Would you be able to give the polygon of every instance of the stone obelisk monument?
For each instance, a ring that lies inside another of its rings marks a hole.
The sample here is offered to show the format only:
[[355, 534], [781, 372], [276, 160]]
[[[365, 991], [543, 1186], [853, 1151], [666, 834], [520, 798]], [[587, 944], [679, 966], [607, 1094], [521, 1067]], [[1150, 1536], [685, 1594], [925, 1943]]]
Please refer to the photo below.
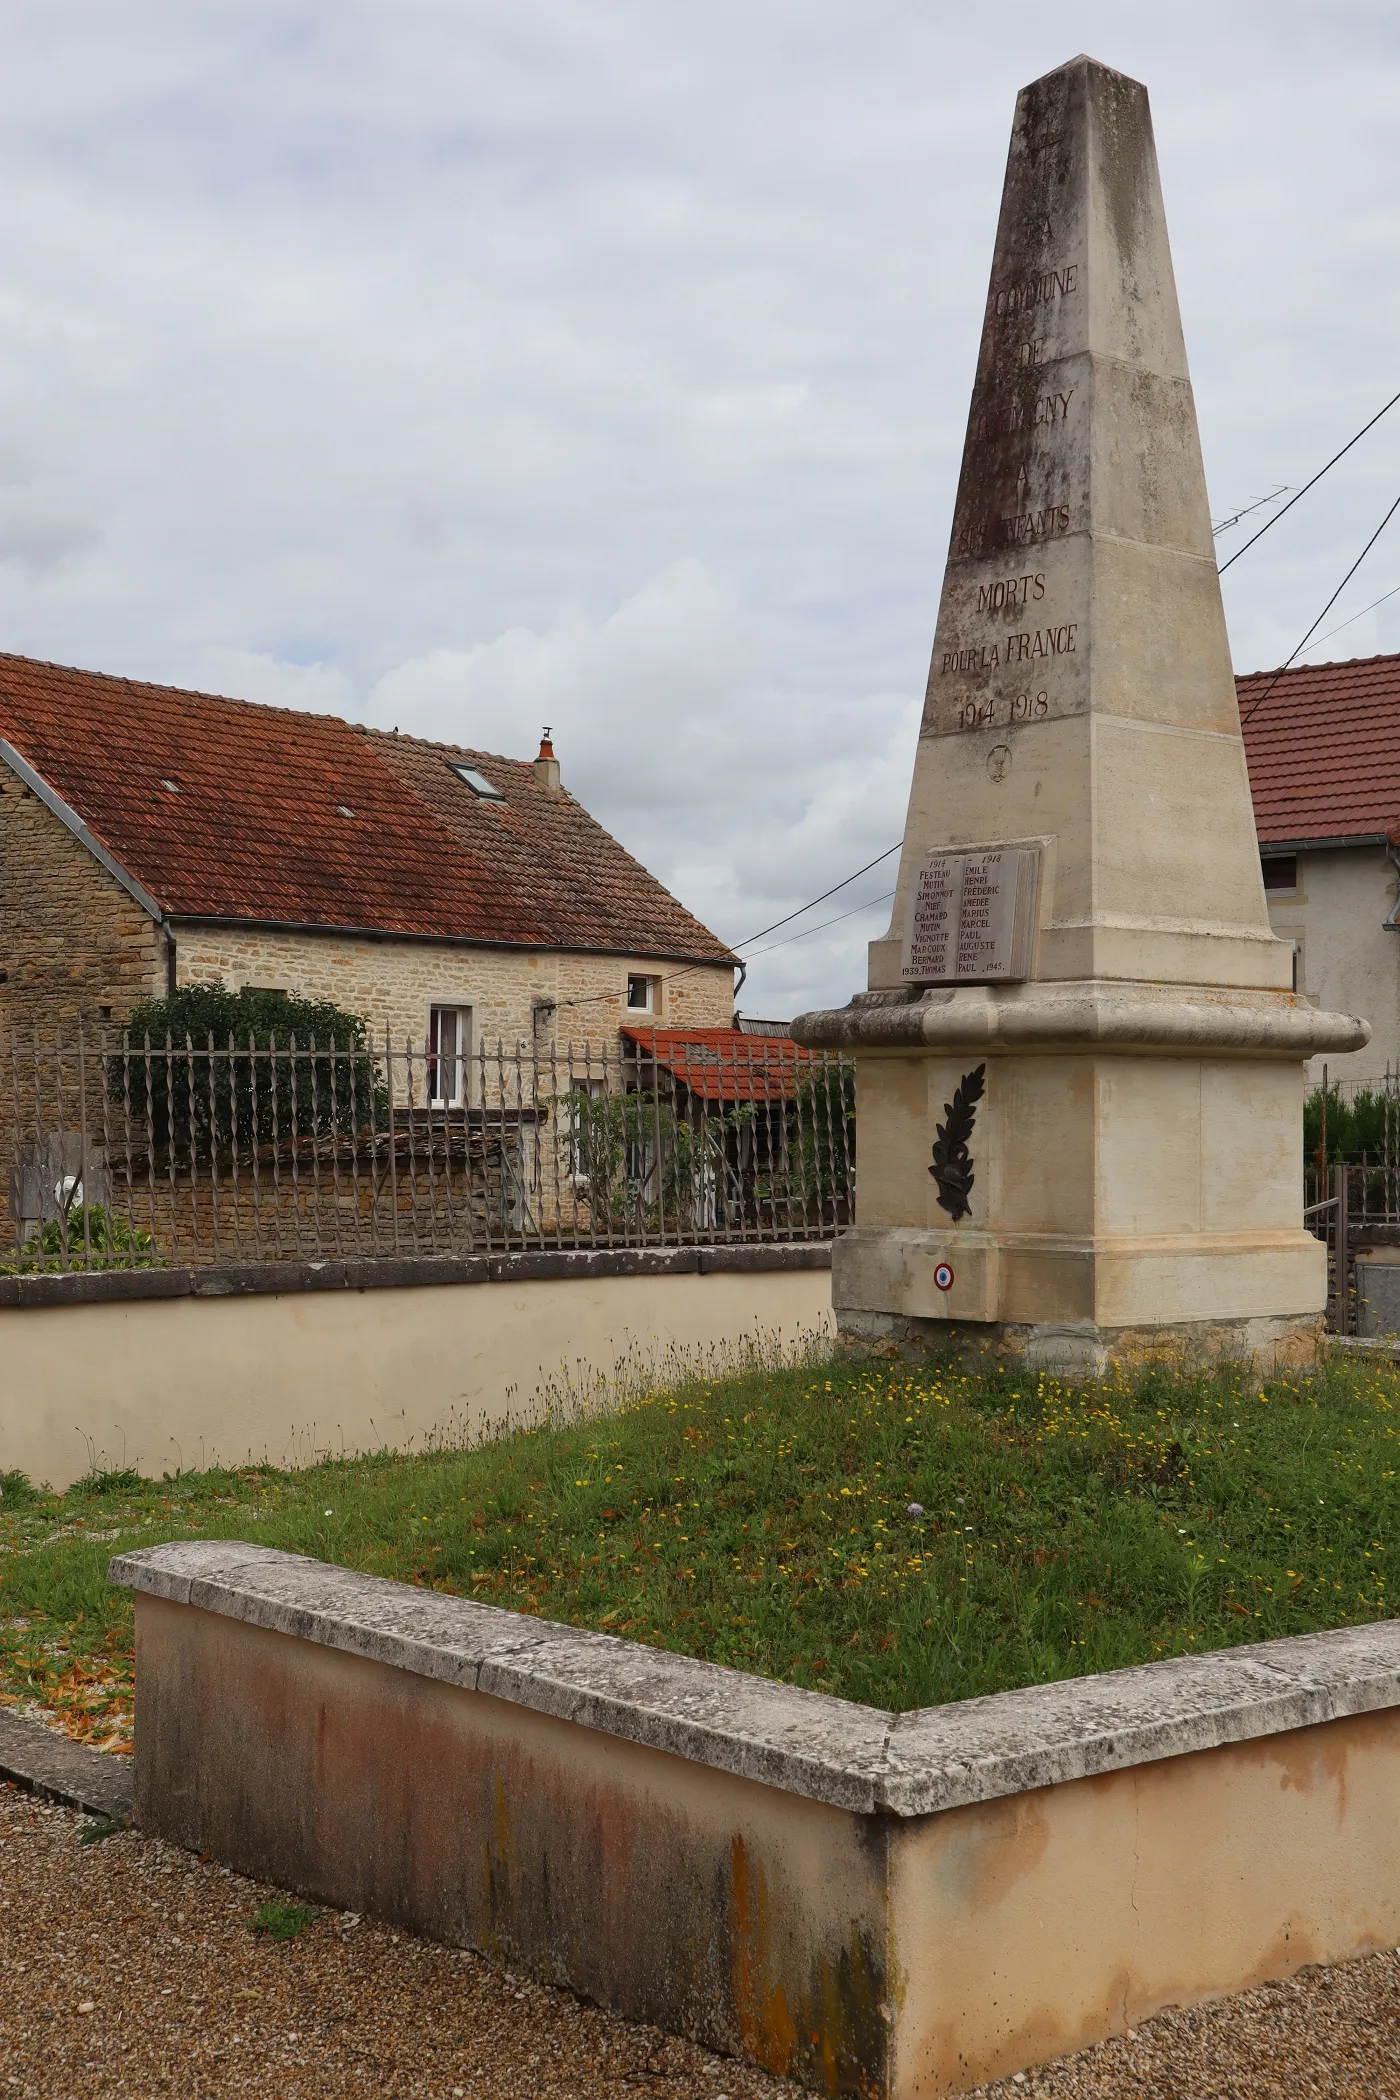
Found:
[[835, 1247], [833, 1297], [843, 1334], [873, 1343], [961, 1337], [1084, 1368], [1170, 1344], [1278, 1358], [1315, 1349], [1326, 1295], [1324, 1250], [1301, 1220], [1304, 1059], [1363, 1045], [1366, 1022], [1318, 1011], [1292, 989], [1292, 950], [1269, 930], [1199, 445], [1145, 88], [1083, 56], [1023, 90], [1018, 99], [890, 934], [871, 944], [869, 988], [844, 1009], [800, 1018], [798, 1040], [857, 1050], [857, 1226]]

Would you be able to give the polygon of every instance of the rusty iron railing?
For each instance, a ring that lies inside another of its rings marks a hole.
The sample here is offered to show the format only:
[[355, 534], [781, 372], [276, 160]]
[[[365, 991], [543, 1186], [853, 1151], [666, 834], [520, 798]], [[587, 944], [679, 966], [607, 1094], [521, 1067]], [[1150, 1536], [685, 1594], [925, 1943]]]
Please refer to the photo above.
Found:
[[605, 1043], [488, 1045], [445, 1057], [429, 1043], [193, 1042], [152, 1041], [75, 1025], [67, 1035], [12, 1037], [0, 1050], [0, 1190], [7, 1191], [7, 1229], [0, 1241], [0, 1271], [52, 1272], [357, 1257], [830, 1239], [854, 1217], [854, 1076], [850, 1060], [770, 1037], [637, 1031]]

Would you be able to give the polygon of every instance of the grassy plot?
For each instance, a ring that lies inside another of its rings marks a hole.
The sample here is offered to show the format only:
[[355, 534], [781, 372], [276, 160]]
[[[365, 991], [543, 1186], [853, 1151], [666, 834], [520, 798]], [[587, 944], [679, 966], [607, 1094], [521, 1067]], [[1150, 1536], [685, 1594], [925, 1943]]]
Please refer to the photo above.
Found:
[[338, 1462], [293, 1475], [261, 1467], [138, 1483], [132, 1475], [98, 1476], [58, 1498], [13, 1487], [0, 1498], [0, 1695], [55, 1711], [70, 1732], [119, 1748], [130, 1730], [131, 1600], [104, 1582], [113, 1549], [173, 1537], [242, 1537], [900, 1709], [1175, 1654], [1388, 1616], [1399, 1573], [1400, 1376], [1392, 1365], [1331, 1361], [1322, 1371], [1259, 1383], [1233, 1370], [1195, 1378], [1161, 1370], [1077, 1388], [1043, 1375], [840, 1365], [693, 1382], [602, 1419], [536, 1430], [470, 1452]]

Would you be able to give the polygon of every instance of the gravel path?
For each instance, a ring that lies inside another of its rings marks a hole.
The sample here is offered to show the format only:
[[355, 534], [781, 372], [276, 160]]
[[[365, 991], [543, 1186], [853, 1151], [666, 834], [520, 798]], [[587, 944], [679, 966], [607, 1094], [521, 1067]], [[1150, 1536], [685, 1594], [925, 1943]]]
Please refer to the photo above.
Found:
[[777, 2100], [795, 2089], [692, 2046], [591, 2009], [565, 1995], [501, 1973], [477, 1957], [327, 1911], [292, 1942], [274, 1943], [254, 1935], [249, 1923], [259, 1904], [278, 1894], [155, 1840], [127, 1831], [85, 1847], [77, 1842], [83, 1818], [0, 1784], [0, 2093], [68, 2100], [89, 2092], [136, 2100], [256, 2094], [274, 2100], [342, 2100], [345, 2095], [470, 2096], [470, 2100], [601, 2100], [629, 2094], [662, 2100]]
[[1305, 2096], [1326, 2096], [1326, 2100], [1400, 2100], [1400, 1959], [1388, 1951], [1333, 1967], [1304, 1969], [1296, 1977], [1204, 2006], [1166, 2012], [1128, 2035], [1060, 2062], [980, 2090], [979, 2100], [1133, 2100], [1301, 2100]]
[[[337, 2100], [356, 2093], [490, 2100], [601, 2100], [640, 2094], [655, 2100], [778, 2100], [796, 2089], [492, 1968], [480, 1959], [327, 1910], [289, 1944], [256, 1937], [249, 1924], [260, 1903], [279, 1894], [133, 1831], [82, 1847], [83, 1818], [0, 1783], [0, 2100], [9, 2094], [68, 2100], [80, 2092], [206, 2100], [215, 2095], [260, 2095], [272, 2100]], [[1134, 2035], [984, 2090], [984, 2100], [1302, 2100], [1400, 2100], [1400, 1959], [1387, 1952], [1147, 2023]]]

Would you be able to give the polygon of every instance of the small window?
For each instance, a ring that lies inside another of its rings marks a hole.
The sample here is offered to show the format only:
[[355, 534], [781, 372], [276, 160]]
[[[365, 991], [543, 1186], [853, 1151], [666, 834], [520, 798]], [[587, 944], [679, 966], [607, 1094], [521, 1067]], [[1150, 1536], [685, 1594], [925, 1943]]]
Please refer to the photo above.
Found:
[[629, 1012], [653, 1013], [657, 1010], [657, 980], [645, 975], [629, 975], [627, 979], [626, 1004]]
[[1296, 855], [1266, 857], [1262, 861], [1264, 889], [1268, 892], [1291, 892], [1297, 889], [1298, 864]]
[[503, 792], [496, 787], [476, 768], [465, 763], [449, 762], [449, 769], [472, 790], [482, 800], [501, 801], [505, 799]]
[[428, 1085], [430, 1106], [449, 1108], [464, 1107], [467, 1096], [467, 1069], [470, 1052], [470, 1008], [437, 1005], [430, 1007], [428, 1053]]

